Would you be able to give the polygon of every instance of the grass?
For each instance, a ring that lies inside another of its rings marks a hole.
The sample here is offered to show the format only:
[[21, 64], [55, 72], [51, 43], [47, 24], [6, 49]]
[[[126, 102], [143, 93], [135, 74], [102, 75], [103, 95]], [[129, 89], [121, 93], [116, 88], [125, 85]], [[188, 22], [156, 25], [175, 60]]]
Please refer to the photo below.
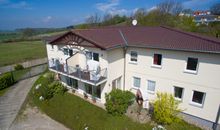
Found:
[[17, 63], [22, 62], [29, 60], [40, 58], [42, 58], [46, 57], [46, 51], [45, 44], [41, 41], [22, 41], [24, 42], [19, 42], [5, 43], [1, 43], [0, 46], [0, 67], [3, 66]]
[[2, 96], [9, 90], [9, 86], [8, 88], [3, 88], [5, 89], [0, 90], [0, 96]]
[[[39, 101], [39, 99], [34, 95], [33, 94], [35, 86], [40, 83], [43, 85], [44, 84], [48, 84], [48, 80], [42, 76], [35, 82], [28, 96], [23, 105], [29, 104], [31, 106], [36, 106], [42, 111], [52, 118], [53, 119], [63, 124], [67, 127], [71, 129], [84, 129], [86, 125], [87, 126], [88, 126], [90, 130], [125, 130], [123, 129], [130, 130], [128, 129], [134, 130], [138, 129], [143, 130], [141, 129], [151, 130], [153, 126], [149, 124], [142, 124], [135, 122], [132, 121], [132, 120], [125, 116], [119, 117], [110, 115], [104, 110], [87, 102], [80, 98], [74, 95], [67, 93], [63, 95], [57, 95], [52, 98], [52, 99], [45, 101]], [[172, 123], [171, 125], [167, 125], [165, 129], [174, 130], [200, 130], [200, 128], [194, 126], [187, 123], [183, 121], [182, 121], [178, 123]], [[23, 109], [26, 107], [22, 107]]]

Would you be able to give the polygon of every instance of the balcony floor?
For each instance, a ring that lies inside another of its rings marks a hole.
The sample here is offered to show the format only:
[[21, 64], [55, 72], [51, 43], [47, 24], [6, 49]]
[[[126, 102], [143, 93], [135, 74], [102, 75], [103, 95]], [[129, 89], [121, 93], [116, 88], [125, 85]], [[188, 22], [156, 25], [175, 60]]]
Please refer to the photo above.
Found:
[[56, 67], [50, 67], [50, 69], [52, 69], [56, 71], [60, 72], [72, 77], [76, 77], [76, 78], [84, 80], [93, 84], [96, 84], [101, 82], [107, 78], [102, 76], [98, 79], [100, 80], [94, 81], [96, 80], [90, 80], [90, 72], [81, 71], [68, 74], [68, 73], [63, 70], [65, 69], [61, 69], [57, 70]]

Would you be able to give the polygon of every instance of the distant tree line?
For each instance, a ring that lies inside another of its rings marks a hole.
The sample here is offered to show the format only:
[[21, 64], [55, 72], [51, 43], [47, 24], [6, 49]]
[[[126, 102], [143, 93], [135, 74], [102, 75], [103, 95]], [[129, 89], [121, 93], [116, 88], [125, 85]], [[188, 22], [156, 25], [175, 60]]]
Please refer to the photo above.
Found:
[[[91, 15], [86, 19], [84, 24], [80, 24], [75, 26], [75, 28], [83, 29], [88, 28], [90, 28], [102, 26], [110, 26], [131, 25], [132, 20], [135, 19], [138, 21], [138, 25], [145, 26], [166, 26], [192, 32], [201, 33], [209, 35], [216, 36], [216, 34], [220, 34], [220, 24], [219, 22], [215, 22], [211, 23], [207, 26], [208, 25], [201, 25], [197, 26], [195, 22], [193, 21], [194, 19], [191, 15], [190, 17], [186, 16], [179, 16], [180, 12], [192, 14], [193, 10], [189, 9], [185, 9], [182, 4], [182, 3], [176, 0], [165, 0], [157, 5], [155, 9], [148, 11], [144, 8], [140, 8], [136, 10], [137, 11], [130, 16], [120, 15], [113, 15], [108, 13], [102, 16], [102, 17], [96, 13], [92, 15]], [[210, 7], [211, 14], [219, 15], [220, 9], [220, 3], [217, 3]]]

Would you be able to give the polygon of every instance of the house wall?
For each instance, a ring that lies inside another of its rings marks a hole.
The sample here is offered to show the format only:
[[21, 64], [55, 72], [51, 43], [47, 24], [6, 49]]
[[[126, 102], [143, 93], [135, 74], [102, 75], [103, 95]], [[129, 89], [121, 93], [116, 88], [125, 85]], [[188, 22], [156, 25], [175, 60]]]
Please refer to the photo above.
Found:
[[[199, 117], [213, 122], [215, 121], [220, 101], [220, 79], [219, 81], [220, 73], [220, 55], [218, 54], [198, 53], [178, 51], [173, 51], [153, 49], [137, 48], [128, 48], [126, 55], [126, 79], [125, 83], [126, 89], [135, 92], [137, 91], [133, 87], [133, 76], [141, 78], [141, 88], [143, 88], [148, 95], [150, 100], [153, 101], [156, 96], [156, 92], [164, 92], [173, 93], [174, 89], [173, 87], [176, 86], [184, 88], [183, 99], [180, 105], [181, 109], [183, 109], [185, 113]], [[204, 104], [202, 107], [195, 106], [190, 103], [192, 96], [192, 91], [195, 90], [207, 93], [206, 94]], [[197, 74], [193, 74], [185, 72], [186, 64], [188, 57], [194, 57], [199, 59]], [[162, 67], [158, 68], [152, 67], [154, 53], [162, 54]], [[156, 81], [156, 89], [154, 94], [147, 92], [147, 80], [151, 80]], [[138, 60], [137, 64], [131, 63], [130, 60], [130, 51], [132, 50], [138, 52]]]

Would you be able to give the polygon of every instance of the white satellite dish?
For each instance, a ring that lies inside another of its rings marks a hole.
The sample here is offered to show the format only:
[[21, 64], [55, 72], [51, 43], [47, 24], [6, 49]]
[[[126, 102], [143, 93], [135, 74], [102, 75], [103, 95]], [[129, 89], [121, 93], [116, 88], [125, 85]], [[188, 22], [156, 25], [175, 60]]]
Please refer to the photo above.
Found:
[[135, 26], [137, 25], [137, 20], [135, 19], [133, 20], [132, 21], [132, 25]]

